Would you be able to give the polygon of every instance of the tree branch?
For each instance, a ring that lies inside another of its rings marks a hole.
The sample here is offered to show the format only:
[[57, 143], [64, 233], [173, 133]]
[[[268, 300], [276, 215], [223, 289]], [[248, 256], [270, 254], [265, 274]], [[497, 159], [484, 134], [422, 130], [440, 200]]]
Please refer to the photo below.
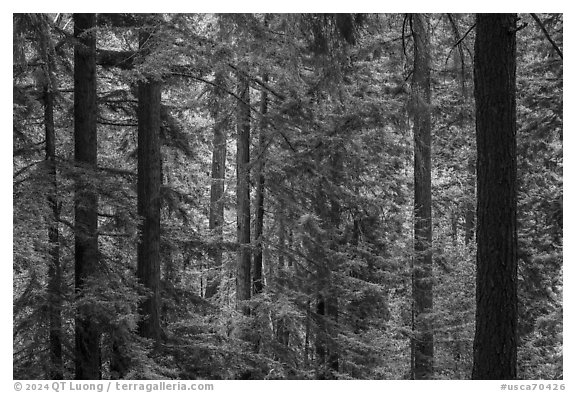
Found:
[[558, 46], [552, 39], [541, 20], [540, 19], [535, 13], [531, 13], [532, 18], [534, 19], [546, 37], [560, 57], [562, 60], [563, 58], [563, 54], [559, 47]]
[[107, 68], [116, 67], [125, 70], [130, 70], [133, 66], [133, 61], [137, 53], [136, 51], [121, 51], [103, 50], [101, 49], [97, 51], [97, 64], [103, 67]]

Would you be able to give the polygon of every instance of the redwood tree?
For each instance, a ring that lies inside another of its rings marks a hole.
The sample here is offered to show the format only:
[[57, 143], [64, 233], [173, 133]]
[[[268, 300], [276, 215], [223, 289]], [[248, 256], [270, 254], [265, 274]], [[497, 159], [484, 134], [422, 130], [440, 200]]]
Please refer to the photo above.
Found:
[[517, 343], [517, 319], [518, 313], [517, 296], [516, 157], [516, 14], [478, 14], [476, 20], [476, 34], [474, 71], [476, 110], [477, 170], [477, 188], [478, 192], [477, 219], [476, 326], [474, 342], [472, 379], [516, 379]]

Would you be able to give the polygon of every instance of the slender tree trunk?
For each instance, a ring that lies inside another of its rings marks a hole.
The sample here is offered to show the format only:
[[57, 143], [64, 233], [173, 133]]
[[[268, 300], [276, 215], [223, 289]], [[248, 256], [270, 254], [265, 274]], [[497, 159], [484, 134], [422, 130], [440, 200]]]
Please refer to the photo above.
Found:
[[238, 74], [238, 95], [242, 101], [238, 103], [237, 130], [237, 235], [240, 248], [238, 255], [236, 281], [236, 293], [237, 307], [246, 315], [250, 315], [250, 308], [241, 303], [251, 298], [251, 262], [250, 241], [250, 173], [249, 169], [250, 151], [250, 110], [249, 81], [244, 77]]
[[[334, 373], [339, 371], [339, 353], [336, 338], [337, 334], [336, 329], [338, 322], [338, 298], [335, 292], [332, 273], [336, 268], [335, 263], [330, 254], [337, 251], [338, 240], [336, 238], [341, 219], [341, 207], [338, 196], [328, 196], [323, 188], [317, 191], [316, 211], [331, 235], [327, 245], [329, 249], [328, 253], [321, 245], [323, 241], [323, 234], [315, 233], [317, 245], [312, 244], [308, 247], [310, 252], [310, 259], [318, 262], [317, 273], [318, 291], [316, 312], [318, 317], [318, 331], [316, 337], [317, 379], [334, 379]], [[329, 159], [330, 178], [334, 184], [340, 184], [343, 168], [342, 153], [336, 150]]]
[[[226, 128], [227, 122], [222, 112], [222, 108], [219, 102], [216, 102], [217, 110], [213, 113], [214, 119], [212, 169], [212, 178], [210, 198], [209, 228], [213, 236], [220, 242], [223, 240], [224, 210], [224, 192], [226, 157]], [[210, 250], [210, 256], [213, 261], [213, 272], [209, 273], [205, 294], [205, 298], [212, 298], [216, 293], [221, 280], [219, 278], [221, 273], [223, 254], [222, 247], [216, 247]], [[215, 83], [219, 86], [225, 82], [222, 73], [217, 73]], [[220, 88], [215, 90], [216, 100], [223, 100]]]
[[[465, 221], [464, 226], [464, 236], [465, 244], [468, 245], [473, 240], [474, 234], [475, 210], [474, 200], [475, 198], [475, 155], [471, 152], [469, 160], [466, 167], [467, 173], [465, 185], [465, 191], [466, 197], [463, 208]], [[460, 63], [460, 70], [458, 78], [460, 83], [460, 88], [464, 106], [468, 103], [469, 91], [466, 86], [465, 58], [465, 54], [462, 43], [459, 43], [455, 64], [455, 68], [459, 66], [456, 63]], [[456, 14], [452, 14], [450, 21], [456, 44], [461, 41], [461, 35], [457, 26], [458, 18]], [[461, 129], [466, 129], [466, 112], [464, 109], [459, 112], [459, 125]]]
[[[85, 32], [95, 26], [95, 14], [74, 14], [74, 35], [77, 41], [74, 52], [74, 119], [75, 161], [78, 167], [86, 170], [95, 169], [97, 165], [97, 130], [96, 126], [97, 116], [96, 89], [96, 40], [93, 32]], [[85, 179], [90, 176], [80, 176], [76, 184], [75, 201], [75, 289], [78, 297], [82, 298], [86, 281], [94, 276], [98, 268], [98, 256], [97, 213], [98, 197], [93, 185]], [[93, 306], [78, 306], [75, 324], [75, 357], [76, 379], [101, 379], [100, 333], [95, 320]]]
[[46, 19], [42, 17], [40, 29], [40, 40], [41, 56], [44, 62], [44, 79], [45, 83], [43, 91], [44, 103], [44, 118], [46, 147], [45, 152], [45, 158], [51, 186], [47, 199], [52, 215], [49, 219], [48, 230], [48, 238], [50, 246], [48, 269], [48, 304], [49, 326], [50, 370], [50, 379], [63, 379], [62, 336], [62, 321], [61, 317], [62, 301], [62, 277], [60, 260], [59, 225], [59, 210], [57, 194], [56, 155], [56, 143], [54, 117], [54, 93], [57, 88], [54, 76], [54, 66], [53, 51], [48, 24]]
[[62, 273], [60, 261], [60, 255], [59, 232], [58, 224], [59, 218], [59, 210], [57, 194], [57, 186], [55, 152], [55, 138], [53, 112], [54, 104], [54, 93], [45, 89], [45, 120], [46, 142], [46, 157], [49, 167], [49, 173], [53, 189], [52, 193], [48, 197], [48, 202], [52, 211], [53, 216], [48, 229], [48, 235], [50, 246], [50, 261], [48, 271], [48, 303], [50, 347], [51, 368], [52, 370], [50, 379], [63, 379], [62, 338], [62, 321], [61, 317], [62, 303]]
[[415, 248], [413, 290], [414, 318], [414, 349], [413, 374], [415, 379], [429, 379], [433, 377], [433, 359], [434, 355], [433, 334], [433, 328], [430, 316], [433, 307], [432, 262], [431, 175], [431, 123], [430, 100], [431, 96], [430, 85], [430, 35], [429, 16], [422, 14], [413, 14], [412, 19], [414, 46], [413, 101], [415, 105], [414, 126], [414, 209], [415, 219], [414, 226]]
[[477, 268], [476, 291], [476, 325], [473, 354], [474, 359], [472, 379], [515, 379], [517, 375], [517, 332], [518, 316], [517, 293], [516, 153], [516, 14], [478, 14], [476, 20], [475, 62], [474, 71], [476, 108], [477, 174], [478, 199], [477, 210]]
[[[260, 131], [258, 145], [257, 187], [256, 188], [256, 208], [255, 237], [256, 243], [254, 257], [253, 288], [254, 294], [262, 293], [263, 288], [263, 278], [262, 274], [263, 266], [263, 248], [262, 243], [264, 220], [264, 205], [265, 181], [264, 170], [266, 134], [266, 116], [268, 109], [268, 99], [266, 91], [263, 89], [261, 99], [261, 113], [263, 117], [260, 127]], [[267, 75], [264, 75], [263, 79], [266, 83], [268, 80]]]
[[[137, 186], [138, 200], [138, 214], [142, 218], [141, 231], [141, 238], [138, 245], [137, 276], [141, 283], [152, 293], [140, 304], [140, 311], [141, 319], [138, 325], [138, 331], [141, 336], [159, 341], [161, 337], [160, 316], [159, 308], [160, 298], [160, 211], [161, 163], [160, 138], [161, 82], [150, 77], [146, 80], [138, 83], [138, 182]], [[153, 39], [150, 33], [140, 33], [140, 49], [145, 53], [150, 51], [150, 46]]]
[[[279, 278], [280, 274], [284, 277], [284, 270], [286, 266], [286, 227], [285, 223], [286, 217], [286, 203], [284, 198], [280, 197], [275, 216], [276, 220], [278, 223], [278, 268], [276, 269]], [[276, 338], [278, 342], [288, 347], [290, 333], [287, 326], [288, 322], [286, 317], [284, 316], [278, 318], [276, 325]]]

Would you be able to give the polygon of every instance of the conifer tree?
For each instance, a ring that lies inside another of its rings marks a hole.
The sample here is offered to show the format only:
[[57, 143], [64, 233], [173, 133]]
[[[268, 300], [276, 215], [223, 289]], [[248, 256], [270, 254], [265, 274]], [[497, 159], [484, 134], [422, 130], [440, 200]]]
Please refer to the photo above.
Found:
[[477, 174], [478, 200], [477, 208], [478, 224], [477, 229], [476, 326], [474, 341], [474, 360], [472, 379], [515, 379], [517, 375], [517, 329], [518, 323], [517, 278], [516, 164], [516, 14], [478, 14], [476, 18], [476, 31], [474, 71], [476, 110], [476, 135], [478, 155]]
[[95, 171], [97, 164], [97, 123], [96, 78], [96, 38], [93, 29], [95, 25], [95, 14], [74, 14], [74, 35], [77, 42], [74, 48], [74, 130], [75, 162], [80, 173], [76, 186], [75, 199], [75, 286], [79, 305], [76, 313], [75, 330], [76, 349], [75, 353], [76, 379], [101, 379], [100, 333], [93, 306], [81, 302], [87, 290], [99, 269], [98, 264], [98, 195], [90, 181], [90, 171]]

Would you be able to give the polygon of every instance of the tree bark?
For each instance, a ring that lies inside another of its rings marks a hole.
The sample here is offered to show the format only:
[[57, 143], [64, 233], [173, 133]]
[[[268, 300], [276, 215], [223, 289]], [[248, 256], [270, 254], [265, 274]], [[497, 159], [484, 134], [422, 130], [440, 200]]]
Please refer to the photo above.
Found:
[[[141, 229], [141, 237], [138, 247], [137, 270], [137, 277], [147, 290], [151, 292], [139, 307], [141, 318], [138, 325], [138, 331], [141, 336], [153, 339], [157, 342], [161, 339], [160, 314], [159, 308], [160, 298], [160, 208], [161, 164], [160, 137], [161, 82], [149, 76], [147, 80], [138, 82], [138, 179], [137, 183], [138, 203], [138, 214], [142, 218]], [[150, 46], [154, 39], [150, 33], [140, 33], [140, 49], [146, 54], [150, 52]]]
[[250, 151], [250, 110], [249, 81], [244, 77], [238, 74], [238, 95], [242, 101], [238, 101], [237, 126], [237, 235], [240, 248], [238, 253], [236, 283], [236, 292], [237, 308], [246, 315], [250, 315], [250, 308], [241, 303], [251, 298], [251, 261], [250, 240], [250, 173], [249, 169]]
[[517, 298], [516, 148], [516, 14], [478, 14], [476, 20], [475, 62], [474, 67], [476, 110], [477, 172], [478, 201], [477, 206], [477, 240], [476, 323], [473, 354], [474, 358], [472, 379], [516, 379], [518, 309]]
[[[223, 99], [223, 95], [221, 89], [215, 89], [216, 103], [217, 108], [213, 114], [214, 119], [213, 140], [212, 173], [211, 175], [212, 179], [210, 197], [209, 229], [218, 242], [223, 241], [224, 209], [224, 190], [226, 158], [226, 122], [223, 114], [221, 105], [219, 101]], [[209, 275], [205, 294], [205, 298], [212, 298], [216, 293], [221, 280], [219, 278], [221, 273], [223, 254], [222, 247], [216, 247], [210, 251], [209, 254], [213, 261], [213, 271]], [[224, 83], [222, 74], [218, 73], [215, 82], [219, 87]]]
[[433, 308], [433, 287], [432, 254], [431, 245], [432, 241], [431, 182], [431, 123], [430, 100], [431, 96], [430, 83], [430, 33], [429, 16], [422, 14], [412, 14], [412, 20], [414, 43], [414, 68], [412, 89], [413, 101], [415, 105], [414, 120], [414, 225], [415, 250], [413, 276], [414, 337], [413, 342], [413, 375], [415, 379], [431, 379], [434, 373], [433, 364], [434, 356], [433, 327], [430, 315]]
[[[95, 62], [96, 42], [94, 32], [85, 32], [95, 26], [95, 14], [74, 14], [74, 35], [77, 41], [74, 51], [74, 119], [75, 161], [77, 166], [86, 170], [95, 169], [97, 165], [97, 139], [96, 66]], [[98, 197], [93, 185], [87, 180], [88, 176], [80, 176], [77, 181], [75, 193], [75, 288], [78, 298], [82, 298], [86, 282], [96, 274], [98, 267], [98, 256], [97, 213]], [[95, 320], [93, 306], [78, 306], [75, 321], [75, 357], [76, 379], [101, 379], [100, 333]]]

